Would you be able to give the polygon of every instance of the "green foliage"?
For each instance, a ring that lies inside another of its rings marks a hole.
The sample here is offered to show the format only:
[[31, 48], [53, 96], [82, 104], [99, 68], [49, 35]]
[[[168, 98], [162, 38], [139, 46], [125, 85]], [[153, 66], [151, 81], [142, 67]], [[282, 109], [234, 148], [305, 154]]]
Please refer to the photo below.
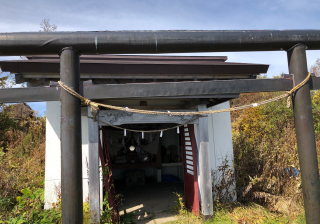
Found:
[[135, 217], [135, 212], [126, 213], [126, 210], [124, 210], [124, 214], [121, 216], [120, 217], [120, 223], [123, 224], [132, 224], [136, 223], [134, 219]]
[[105, 209], [102, 211], [100, 219], [101, 221], [101, 223], [112, 223], [113, 206], [112, 208], [111, 206], [110, 208], [108, 199], [108, 195], [107, 193], [104, 197], [103, 206]]
[[312, 97], [312, 102], [313, 118], [314, 122], [315, 130], [316, 135], [320, 135], [320, 90], [317, 90]]
[[[293, 175], [295, 169], [299, 170], [299, 163], [294, 125], [293, 108], [287, 108], [286, 99], [283, 99], [266, 105], [232, 113], [232, 122], [234, 154], [235, 177], [237, 185], [237, 190], [238, 200], [243, 202], [254, 201], [267, 205], [269, 209], [279, 212], [291, 212], [288, 210], [298, 210], [303, 203], [302, 196], [300, 171], [297, 176]], [[241, 105], [256, 102], [274, 97], [282, 93], [251, 93], [249, 94], [241, 94], [239, 98], [231, 102], [233, 106]], [[320, 128], [319, 124], [320, 118], [320, 93], [316, 92], [313, 97], [312, 103], [317, 145], [318, 150], [320, 145]], [[318, 159], [320, 157], [318, 151]]]
[[[116, 200], [112, 202], [115, 203], [117, 203], [117, 201], [120, 195], [115, 195], [115, 198], [110, 197], [111, 191], [113, 188], [114, 190], [114, 186], [112, 183], [109, 188], [105, 192], [105, 194], [103, 202], [103, 210], [100, 217], [100, 223], [107, 223], [118, 222], [119, 220], [119, 218], [115, 208], [110, 206], [109, 200]], [[120, 223], [131, 223], [127, 221], [129, 221], [131, 216], [131, 213], [128, 214], [120, 217]], [[106, 169], [101, 170], [104, 180], [110, 175], [110, 169], [107, 165], [105, 168]]]
[[26, 188], [21, 190], [21, 196], [16, 197], [16, 202], [10, 213], [6, 220], [1, 223], [11, 224], [22, 223], [20, 224], [35, 223], [60, 223], [61, 215], [59, 208], [55, 208], [47, 210], [43, 210], [44, 202], [44, 191], [43, 187], [39, 189], [30, 190], [30, 188]]
[[184, 202], [183, 197], [180, 193], [176, 192], [173, 192], [173, 194], [175, 202], [174, 206], [170, 209], [169, 210], [168, 212], [175, 214], [182, 214], [186, 212], [186, 208]]
[[[9, 115], [10, 109], [5, 112], [1, 109], [0, 114], [0, 199], [0, 220], [11, 220], [6, 223], [22, 223], [27, 215], [29, 220], [34, 220], [41, 215], [37, 209], [44, 207], [41, 203], [42, 198], [36, 198], [35, 195], [44, 196], [38, 190], [43, 188], [44, 171], [45, 139], [45, 118], [37, 117], [26, 120], [16, 121], [12, 120]], [[26, 213], [29, 208], [34, 213]]]

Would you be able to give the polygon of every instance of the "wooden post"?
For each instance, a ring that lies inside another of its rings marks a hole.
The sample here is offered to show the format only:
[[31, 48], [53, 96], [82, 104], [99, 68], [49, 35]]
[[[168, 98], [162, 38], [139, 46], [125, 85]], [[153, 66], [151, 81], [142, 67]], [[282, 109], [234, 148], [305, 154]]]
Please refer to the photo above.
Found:
[[[61, 116], [60, 121], [61, 133], [60, 131], [61, 139], [61, 196], [62, 222], [63, 224], [76, 223], [83, 223], [83, 204], [82, 171], [81, 123], [81, 103], [79, 99], [62, 89], [61, 94]], [[79, 53], [74, 49], [70, 48], [66, 48], [61, 51], [60, 58], [60, 69], [61, 73], [60, 77], [62, 82], [73, 89], [75, 92], [79, 92], [80, 76], [80, 64]]]
[[[316, 147], [314, 125], [312, 113], [312, 104], [311, 102], [309, 80], [308, 83], [296, 91], [294, 97], [294, 118], [298, 150], [301, 175], [302, 187], [305, 211], [306, 223], [319, 223], [320, 217], [320, 189], [319, 172]], [[307, 77], [308, 71], [306, 56], [306, 45], [299, 44], [288, 51], [288, 58], [289, 72], [294, 75], [294, 80], [297, 85], [299, 83]]]
[[[88, 122], [89, 144], [89, 203], [90, 215], [91, 219], [90, 223], [100, 223], [100, 186], [99, 163], [99, 130], [98, 121], [94, 121], [93, 119], [89, 118], [88, 117]], [[91, 109], [92, 108], [88, 107], [88, 115], [92, 114], [90, 113]]]
[[[213, 215], [213, 209], [212, 186], [211, 168], [210, 161], [209, 143], [208, 126], [208, 117], [200, 117], [199, 120], [199, 140], [198, 138], [199, 144], [199, 168], [200, 180], [201, 210], [203, 217], [203, 221], [210, 219]], [[203, 111], [207, 110], [206, 104], [198, 105], [198, 111]]]

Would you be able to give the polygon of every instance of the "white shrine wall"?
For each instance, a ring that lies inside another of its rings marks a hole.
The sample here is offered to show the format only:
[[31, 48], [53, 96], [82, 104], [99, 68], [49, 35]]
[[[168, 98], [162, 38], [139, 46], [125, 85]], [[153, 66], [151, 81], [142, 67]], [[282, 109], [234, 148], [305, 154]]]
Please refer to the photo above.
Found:
[[[209, 140], [210, 156], [210, 160], [211, 170], [217, 171], [220, 166], [224, 165], [224, 161], [227, 160], [230, 169], [233, 165], [233, 151], [232, 136], [231, 121], [230, 112], [224, 112], [222, 113], [208, 114], [208, 128]], [[209, 108], [206, 110], [215, 110], [226, 109], [230, 108], [229, 101], [222, 103]], [[199, 149], [199, 141], [197, 141], [199, 138], [198, 124], [195, 124], [195, 135], [198, 149]], [[236, 186], [234, 182], [234, 185], [231, 185], [230, 188], [231, 191], [235, 191]], [[217, 182], [220, 178], [216, 178], [212, 180], [214, 184], [220, 184]], [[199, 190], [201, 185], [200, 180], [199, 172], [198, 173], [198, 178]], [[233, 198], [234, 202], [237, 198], [236, 193]], [[213, 200], [216, 200], [216, 195], [213, 195]], [[201, 196], [199, 191], [199, 200]], [[199, 165], [197, 169], [199, 170]]]
[[[51, 101], [46, 103], [46, 141], [45, 164], [45, 195], [44, 199], [45, 205], [45, 209], [52, 208], [52, 203], [56, 203], [58, 200], [58, 191], [61, 190], [61, 154], [60, 131], [60, 127], [61, 105], [60, 101]], [[88, 120], [87, 116], [81, 116], [82, 130], [78, 130], [82, 132], [82, 167], [83, 189], [83, 202], [87, 201], [89, 194], [88, 176], [88, 172], [87, 165], [89, 161], [88, 154]]]

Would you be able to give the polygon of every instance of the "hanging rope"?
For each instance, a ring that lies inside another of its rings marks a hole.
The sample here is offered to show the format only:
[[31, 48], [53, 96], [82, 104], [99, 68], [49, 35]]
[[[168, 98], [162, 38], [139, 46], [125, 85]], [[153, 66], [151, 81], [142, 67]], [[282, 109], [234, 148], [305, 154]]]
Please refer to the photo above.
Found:
[[256, 103], [245, 105], [227, 109], [217, 110], [204, 111], [186, 112], [173, 112], [167, 111], [169, 112], [153, 111], [147, 110], [131, 109], [127, 107], [121, 107], [115, 106], [99, 103], [93, 102], [90, 100], [85, 98], [78, 93], [77, 93], [71, 88], [67, 86], [63, 83], [60, 81], [58, 81], [59, 84], [64, 90], [80, 99], [84, 104], [91, 107], [91, 112], [93, 116], [93, 119], [95, 119], [97, 114], [99, 110], [99, 106], [104, 107], [110, 109], [123, 111], [136, 113], [156, 115], [182, 116], [183, 115], [203, 115], [217, 113], [225, 112], [229, 112], [255, 107], [273, 102], [281, 99], [286, 97], [290, 97], [293, 93], [301, 87], [310, 79], [311, 73], [308, 73], [308, 75], [302, 82], [297, 85], [292, 89], [284, 94], [273, 98]]

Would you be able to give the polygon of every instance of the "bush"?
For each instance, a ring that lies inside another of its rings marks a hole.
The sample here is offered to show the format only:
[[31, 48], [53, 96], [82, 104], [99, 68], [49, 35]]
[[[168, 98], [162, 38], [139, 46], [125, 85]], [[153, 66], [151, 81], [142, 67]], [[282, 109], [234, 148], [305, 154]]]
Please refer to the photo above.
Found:
[[[292, 175], [296, 170], [300, 170], [298, 156], [294, 124], [293, 109], [286, 107], [286, 99], [283, 99], [266, 105], [232, 113], [232, 117], [235, 175], [237, 186], [238, 200], [243, 202], [257, 200], [270, 206], [271, 209], [279, 210], [279, 202], [286, 202], [300, 205], [303, 203], [302, 198], [300, 171], [296, 175]], [[269, 99], [282, 93], [252, 93], [248, 94], [241, 94], [239, 98], [232, 101], [232, 105], [235, 106], [255, 102], [266, 99]], [[320, 94], [319, 91], [313, 96], [313, 110], [317, 144], [319, 149], [320, 136], [320, 128], [319, 124], [320, 118]]]
[[9, 112], [4, 113], [2, 109], [0, 112], [0, 180], [0, 205], [0, 214], [1, 220], [8, 220], [11, 216], [11, 219], [17, 216], [14, 212], [19, 204], [18, 199], [25, 196], [21, 190], [24, 189], [38, 189], [43, 188], [45, 152], [45, 118], [39, 117], [30, 118], [26, 120], [14, 120], [9, 117]]

